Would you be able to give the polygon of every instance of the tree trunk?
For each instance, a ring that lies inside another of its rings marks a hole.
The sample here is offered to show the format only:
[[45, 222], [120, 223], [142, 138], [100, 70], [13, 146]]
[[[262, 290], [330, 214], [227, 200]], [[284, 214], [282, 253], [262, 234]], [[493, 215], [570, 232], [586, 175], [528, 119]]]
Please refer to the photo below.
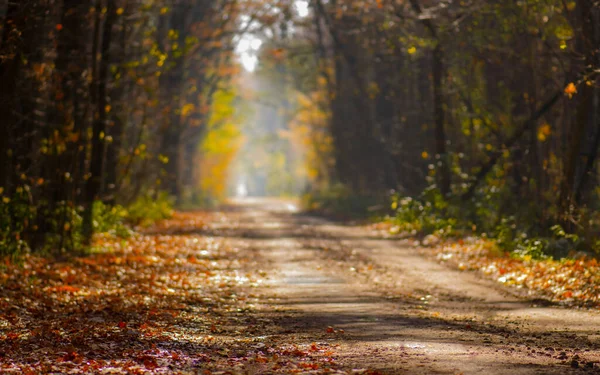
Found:
[[[576, 97], [578, 101], [576, 109], [577, 113], [573, 127], [570, 133], [570, 138], [563, 166], [563, 172], [561, 180], [559, 200], [559, 220], [565, 230], [573, 230], [576, 219], [577, 206], [575, 184], [575, 177], [581, 161], [581, 149], [586, 129], [593, 117], [594, 87], [584, 82], [580, 87]], [[597, 61], [597, 45], [593, 44], [595, 37], [595, 28], [599, 27], [594, 22], [597, 10], [591, 0], [578, 0], [579, 19], [582, 23], [577, 42], [578, 48], [585, 57], [585, 68], [594, 67]]]
[[[161, 176], [162, 186], [169, 194], [180, 199], [180, 162], [182, 126], [182, 120], [180, 112], [184, 85], [185, 71], [185, 55], [180, 50], [178, 55], [173, 55], [167, 72], [162, 75], [159, 84], [161, 91], [160, 95], [165, 106], [162, 128], [163, 133], [161, 139], [160, 154], [168, 158], [164, 166], [165, 175]], [[178, 32], [178, 43], [180, 47], [184, 46], [188, 31], [188, 18], [190, 14], [190, 7], [185, 4], [178, 4], [172, 12], [167, 28], [174, 29]], [[167, 40], [162, 40], [164, 48], [171, 48]]]
[[576, 203], [574, 199], [574, 193], [575, 175], [581, 159], [580, 154], [586, 127], [589, 120], [589, 113], [592, 106], [593, 92], [593, 88], [584, 84], [578, 98], [577, 115], [570, 136], [570, 140], [563, 167], [563, 173], [561, 181], [560, 194], [559, 198], [560, 220], [564, 229], [571, 229], [573, 226], [573, 217], [576, 207]]
[[85, 209], [83, 225], [83, 230], [85, 238], [89, 242], [93, 233], [93, 203], [98, 197], [102, 184], [102, 176], [105, 146], [105, 139], [107, 120], [108, 116], [107, 81], [109, 75], [110, 55], [110, 50], [112, 39], [112, 28], [114, 24], [116, 16], [116, 7], [115, 0], [107, 0], [107, 9], [102, 36], [102, 42], [100, 50], [101, 57], [99, 70], [95, 85], [97, 100], [96, 114], [92, 129], [90, 170], [89, 175], [85, 188]]
[[[119, 186], [119, 182], [118, 169], [120, 157], [120, 153], [123, 146], [123, 137], [126, 123], [128, 117], [124, 103], [126, 89], [122, 78], [118, 80], [112, 79], [117, 82], [109, 94], [113, 108], [111, 112], [111, 121], [108, 133], [112, 140], [107, 145], [105, 160], [105, 178], [103, 191], [104, 199], [107, 204], [114, 205], [117, 201], [117, 197]], [[114, 76], [123, 74], [122, 64], [127, 60], [127, 27], [126, 15], [130, 14], [130, 2], [126, 2], [121, 24], [120, 37], [118, 48], [118, 52], [114, 54], [114, 62], [118, 68]]]
[[174, 113], [171, 117], [171, 121], [168, 126], [164, 131], [162, 138], [161, 154], [167, 158], [164, 167], [165, 173], [164, 180], [161, 184], [170, 195], [178, 199], [180, 198], [180, 193], [181, 193], [179, 184], [180, 166], [181, 141], [179, 123], [179, 117]]
[[445, 71], [443, 58], [444, 54], [439, 40], [433, 52], [432, 69], [433, 77], [434, 114], [435, 130], [435, 147], [436, 157], [439, 157], [438, 180], [440, 193], [445, 197], [448, 197], [450, 193], [451, 175], [450, 173], [449, 158], [446, 147], [447, 141], [445, 126], [445, 107], [443, 89], [443, 80]]
[[[575, 184], [575, 203], [578, 204], [582, 203], [584, 195], [584, 191], [589, 190], [587, 186], [594, 169], [600, 146], [600, 77], [596, 77], [593, 81], [595, 82], [592, 102], [591, 115], [591, 124], [593, 131], [593, 136], [589, 153], [587, 156], [586, 163]], [[594, 9], [590, 9], [590, 18], [594, 29], [588, 32], [593, 33], [591, 43], [592, 46], [600, 46], [600, 6]], [[600, 67], [600, 51], [596, 50], [589, 59], [596, 67]]]
[[18, 16], [19, 11], [22, 11], [24, 6], [16, 2], [12, 2], [8, 5], [4, 21], [0, 43], [0, 51], [2, 55], [12, 55], [12, 57], [0, 59], [0, 100], [0, 187], [4, 190], [6, 194], [9, 194], [12, 186], [12, 177], [11, 168], [14, 164], [13, 152], [14, 142], [15, 141], [13, 131], [17, 130], [17, 118], [15, 115], [15, 97], [19, 75], [22, 47], [22, 38], [20, 35], [26, 28], [23, 17]]
[[[439, 157], [439, 166], [437, 176], [438, 186], [441, 194], [446, 197], [450, 194], [451, 182], [451, 176], [449, 163], [450, 159], [446, 148], [447, 140], [445, 126], [445, 105], [443, 89], [443, 82], [445, 73], [443, 48], [441, 44], [442, 42], [437, 28], [429, 18], [423, 18], [421, 22], [431, 35], [436, 42], [436, 46], [433, 51], [432, 60], [433, 92], [435, 152], [437, 157]], [[418, 0], [410, 0], [410, 4], [413, 10], [420, 16], [424, 13]]]

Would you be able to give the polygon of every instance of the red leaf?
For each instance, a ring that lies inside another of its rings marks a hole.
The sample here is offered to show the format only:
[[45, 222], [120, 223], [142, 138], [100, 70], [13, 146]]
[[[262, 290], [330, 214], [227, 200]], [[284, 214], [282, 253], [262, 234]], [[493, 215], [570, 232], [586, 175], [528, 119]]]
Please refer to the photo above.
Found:
[[158, 364], [154, 358], [148, 356], [144, 356], [146, 357], [143, 357], [143, 363], [146, 368], [150, 370], [156, 369], [158, 366]]

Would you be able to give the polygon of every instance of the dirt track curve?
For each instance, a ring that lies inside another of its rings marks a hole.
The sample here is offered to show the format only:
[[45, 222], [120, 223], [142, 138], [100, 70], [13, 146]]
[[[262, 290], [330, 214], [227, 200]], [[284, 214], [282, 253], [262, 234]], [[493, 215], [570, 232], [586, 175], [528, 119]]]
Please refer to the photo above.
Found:
[[253, 252], [263, 266], [268, 282], [264, 292], [265, 298], [257, 308], [264, 317], [278, 327], [277, 339], [308, 343], [314, 342], [335, 348], [336, 360], [348, 369], [373, 369], [386, 374], [574, 374], [600, 373], [600, 330], [600, 314], [595, 312], [563, 309], [517, 297], [512, 291], [495, 282], [482, 279], [474, 273], [452, 270], [429, 258], [407, 241], [382, 239], [365, 228], [338, 224], [296, 213], [294, 206], [287, 201], [256, 199], [237, 200], [221, 213], [226, 220], [211, 226], [214, 235], [221, 236], [232, 245]]

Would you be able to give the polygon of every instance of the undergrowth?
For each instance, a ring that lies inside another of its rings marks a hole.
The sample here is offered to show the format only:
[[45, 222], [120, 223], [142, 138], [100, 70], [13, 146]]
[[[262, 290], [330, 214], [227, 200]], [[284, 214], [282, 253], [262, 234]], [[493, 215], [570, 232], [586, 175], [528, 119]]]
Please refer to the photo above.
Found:
[[159, 220], [166, 219], [172, 217], [173, 213], [174, 199], [164, 192], [160, 192], [155, 195], [145, 195], [140, 197], [129, 206], [127, 208], [126, 221], [134, 225], [138, 225], [147, 226]]
[[[60, 202], [52, 207], [46, 204], [32, 205], [26, 189], [19, 189], [12, 197], [0, 196], [0, 257], [7, 257], [16, 262], [22, 255], [33, 250], [38, 253], [52, 255], [86, 252], [86, 248], [83, 242], [83, 223], [82, 216], [83, 208]], [[93, 209], [93, 225], [95, 233], [101, 233], [123, 238], [128, 238], [133, 232], [132, 228], [136, 226], [146, 226], [162, 219], [170, 218], [173, 213], [173, 200], [165, 193], [142, 196], [126, 207], [119, 205], [109, 205], [99, 201], [94, 202]]]
[[479, 201], [474, 204], [443, 198], [435, 188], [428, 189], [418, 198], [395, 195], [391, 197], [391, 208], [393, 212], [387, 219], [392, 225], [390, 232], [398, 235], [423, 237], [431, 235], [439, 239], [460, 238], [474, 235], [494, 241], [500, 250], [516, 258], [533, 259], [592, 257], [598, 256], [598, 243], [579, 234], [566, 232], [560, 225], [554, 224], [545, 229], [540, 222], [524, 214], [534, 212], [534, 209], [525, 205], [522, 210], [523, 215], [503, 216], [501, 207], [493, 205], [487, 207]]

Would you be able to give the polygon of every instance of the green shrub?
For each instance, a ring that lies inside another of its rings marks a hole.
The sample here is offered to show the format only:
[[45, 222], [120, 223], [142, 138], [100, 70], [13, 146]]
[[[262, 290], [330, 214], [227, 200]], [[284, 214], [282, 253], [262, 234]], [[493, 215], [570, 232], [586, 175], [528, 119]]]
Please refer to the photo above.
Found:
[[127, 209], [127, 221], [135, 225], [149, 225], [156, 221], [172, 217], [173, 213], [174, 200], [165, 192], [160, 192], [154, 196], [151, 194], [141, 196], [132, 203]]
[[[9, 256], [16, 260], [24, 253], [28, 251], [33, 247], [38, 252], [53, 254], [62, 254], [83, 250], [82, 215], [83, 208], [77, 207], [70, 201], [55, 203], [51, 205], [43, 200], [34, 204], [31, 200], [28, 185], [16, 189], [11, 196], [5, 195], [0, 188], [0, 256]], [[94, 202], [92, 210], [93, 214], [93, 228], [95, 233], [108, 233], [125, 239], [133, 233], [127, 224], [145, 225], [161, 219], [171, 217], [173, 213], [173, 202], [166, 193], [158, 193], [155, 198], [148, 195], [140, 197], [127, 209], [119, 205], [109, 206], [100, 201]]]
[[126, 209], [119, 205], [109, 206], [100, 201], [95, 201], [93, 207], [93, 224], [95, 233], [107, 233], [126, 238], [131, 235], [131, 230], [125, 225], [125, 221], [129, 214]]
[[25, 252], [33, 249], [38, 252], [45, 252], [55, 254], [70, 252], [81, 247], [81, 218], [80, 211], [70, 202], [59, 202], [49, 205], [47, 201], [43, 200], [34, 204], [31, 200], [29, 186], [25, 185], [17, 188], [11, 196], [0, 196], [0, 255], [9, 256], [16, 259]]
[[392, 197], [392, 202], [391, 207], [394, 211], [393, 221], [396, 225], [399, 232], [418, 233], [423, 235], [434, 234], [446, 237], [453, 236], [458, 228], [459, 220], [452, 216], [448, 215], [449, 204], [434, 187], [425, 190], [422, 196], [418, 199], [410, 197], [404, 197], [397, 195]]
[[0, 192], [0, 256], [11, 256], [16, 257], [28, 249], [28, 245], [25, 239], [25, 232], [32, 229], [35, 224], [36, 211], [28, 201], [27, 187], [18, 189], [11, 197], [4, 195]]
[[536, 259], [536, 260], [549, 258], [546, 252], [548, 245], [548, 240], [543, 238], [533, 238], [529, 239], [526, 239], [519, 241], [513, 251], [513, 256], [518, 258], [525, 259]]
[[[462, 202], [446, 201], [434, 187], [426, 190], [418, 199], [410, 197], [393, 196], [391, 207], [395, 212], [391, 219], [395, 225], [394, 231], [401, 233], [425, 235], [434, 234], [440, 237], [447, 237], [471, 233], [477, 234], [494, 240], [501, 250], [512, 253], [514, 257], [521, 259], [528, 259], [566, 258], [574, 256], [591, 255], [588, 250], [595, 244], [590, 245], [581, 237], [575, 234], [566, 233], [560, 225], [554, 225], [548, 230], [541, 230], [539, 223], [527, 227], [525, 223], [531, 223], [531, 218], [526, 215], [517, 217], [513, 216], [502, 217], [499, 212], [492, 212], [499, 209], [492, 194], [488, 194], [488, 203], [477, 202], [469, 205]], [[498, 221], [494, 227], [494, 221]]]

